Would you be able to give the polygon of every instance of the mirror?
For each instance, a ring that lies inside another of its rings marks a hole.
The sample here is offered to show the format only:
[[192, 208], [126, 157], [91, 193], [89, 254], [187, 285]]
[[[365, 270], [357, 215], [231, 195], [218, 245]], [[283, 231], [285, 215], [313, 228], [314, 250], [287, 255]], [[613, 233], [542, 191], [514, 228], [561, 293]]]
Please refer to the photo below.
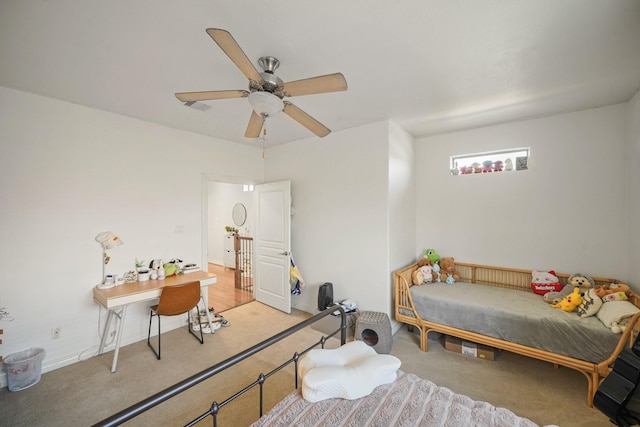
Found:
[[245, 206], [241, 203], [238, 203], [234, 205], [232, 212], [232, 217], [233, 221], [236, 226], [241, 226], [245, 223], [246, 219], [246, 210]]

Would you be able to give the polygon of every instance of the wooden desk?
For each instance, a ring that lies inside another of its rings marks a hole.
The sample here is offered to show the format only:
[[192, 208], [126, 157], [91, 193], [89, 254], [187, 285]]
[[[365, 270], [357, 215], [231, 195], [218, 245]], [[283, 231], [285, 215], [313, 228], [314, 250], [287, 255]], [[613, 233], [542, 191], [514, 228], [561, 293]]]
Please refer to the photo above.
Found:
[[[113, 317], [116, 316], [120, 318], [120, 323], [117, 331], [113, 362], [111, 372], [116, 372], [117, 362], [127, 305], [147, 301], [155, 299], [159, 297], [164, 286], [178, 285], [195, 281], [199, 281], [202, 288], [216, 283], [217, 279], [216, 275], [202, 271], [195, 272], [168, 277], [162, 280], [151, 280], [140, 282], [132, 282], [106, 289], [93, 288], [93, 294], [94, 300], [108, 310], [108, 316], [101, 339], [98, 355], [103, 353], [107, 336]], [[206, 306], [205, 308], [211, 327], [211, 318]], [[120, 311], [115, 311], [120, 307]]]

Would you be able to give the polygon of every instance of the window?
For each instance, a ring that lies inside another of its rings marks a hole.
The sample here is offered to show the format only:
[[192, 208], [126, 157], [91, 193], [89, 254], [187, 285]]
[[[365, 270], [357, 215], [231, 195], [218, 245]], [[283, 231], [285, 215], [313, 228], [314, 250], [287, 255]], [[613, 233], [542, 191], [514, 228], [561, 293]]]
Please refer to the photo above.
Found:
[[515, 149], [488, 152], [451, 156], [450, 161], [450, 170], [452, 175], [497, 172], [516, 170], [524, 170], [528, 168], [529, 148], [519, 148]]

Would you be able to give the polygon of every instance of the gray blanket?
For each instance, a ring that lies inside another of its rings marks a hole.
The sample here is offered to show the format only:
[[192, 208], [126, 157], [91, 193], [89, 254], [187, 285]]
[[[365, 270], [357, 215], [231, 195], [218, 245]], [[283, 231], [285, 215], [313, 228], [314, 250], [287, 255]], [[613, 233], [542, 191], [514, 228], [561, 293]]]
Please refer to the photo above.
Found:
[[601, 362], [610, 356], [620, 337], [604, 326], [596, 316], [581, 318], [575, 312], [569, 313], [556, 308], [543, 301], [542, 296], [533, 293], [475, 284], [457, 282], [452, 285], [441, 283], [434, 283], [411, 287], [411, 294], [417, 311], [423, 319], [515, 343], [595, 363]]
[[520, 417], [507, 409], [496, 407], [486, 402], [476, 401], [413, 375], [398, 371], [398, 378], [392, 383], [380, 386], [367, 396], [356, 400], [338, 399], [328, 399], [313, 404], [303, 399], [300, 390], [296, 390], [285, 398], [251, 427], [302, 426], [308, 427], [365, 426], [393, 427], [400, 426], [434, 426], [517, 427], [538, 427], [535, 423], [528, 419]]

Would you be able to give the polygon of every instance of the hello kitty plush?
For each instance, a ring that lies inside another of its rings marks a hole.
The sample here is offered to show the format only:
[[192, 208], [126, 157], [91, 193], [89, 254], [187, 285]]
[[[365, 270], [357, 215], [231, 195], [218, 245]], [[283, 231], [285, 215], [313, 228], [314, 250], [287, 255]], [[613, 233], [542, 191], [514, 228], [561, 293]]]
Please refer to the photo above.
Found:
[[[557, 292], [561, 290], [562, 286], [556, 274], [553, 270], [547, 272], [532, 270], [532, 279], [531, 288], [533, 292], [540, 295], [544, 295], [550, 292]], [[558, 301], [554, 302], [554, 304], [560, 301], [567, 295], [563, 295]], [[567, 294], [571, 293], [571, 288]]]

